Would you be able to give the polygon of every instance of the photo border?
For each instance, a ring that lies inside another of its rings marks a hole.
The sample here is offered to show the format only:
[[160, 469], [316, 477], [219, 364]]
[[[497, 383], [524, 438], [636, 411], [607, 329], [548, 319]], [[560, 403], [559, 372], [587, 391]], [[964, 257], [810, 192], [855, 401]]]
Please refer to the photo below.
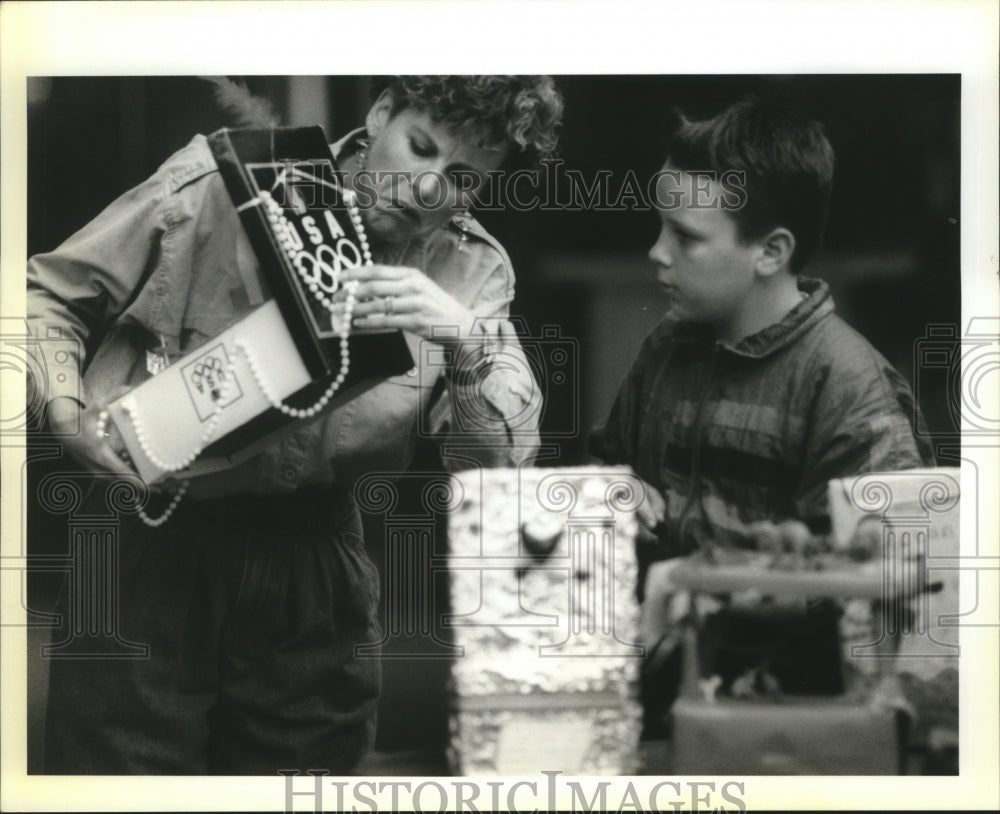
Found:
[[[2, 120], [0, 301], [4, 318], [24, 315], [26, 167], [26, 76], [66, 75], [469, 73], [648, 74], [960, 73], [962, 77], [962, 325], [974, 318], [997, 318], [998, 208], [998, 13], [996, 3], [968, 0], [964, 2], [727, 2], [708, 0], [699, 3], [623, 2], [357, 2], [261, 2], [5, 3], [0, 9], [0, 82]], [[26, 774], [25, 632], [18, 592], [2, 593], [0, 704], [2, 708], [2, 810], [281, 810], [285, 800], [284, 778], [67, 778]], [[961, 774], [956, 777], [743, 777], [748, 808], [991, 808], [1000, 803], [998, 730], [984, 731], [983, 721], [997, 722], [997, 627], [962, 629], [961, 645], [970, 668], [961, 674]], [[5, 570], [23, 556], [19, 485], [25, 448], [2, 445], [2, 541]], [[963, 556], [979, 557], [995, 570], [998, 523], [995, 500], [963, 501], [962, 528], [978, 528], [978, 540], [962, 539]], [[1000, 439], [978, 437], [962, 452], [978, 469], [980, 497], [998, 493], [997, 458]], [[5, 403], [24, 404], [24, 379], [5, 375], [0, 390]], [[658, 777], [631, 778], [641, 798]], [[312, 811], [314, 800], [308, 794], [295, 800], [295, 807]], [[600, 778], [587, 778], [583, 788], [593, 789]]]

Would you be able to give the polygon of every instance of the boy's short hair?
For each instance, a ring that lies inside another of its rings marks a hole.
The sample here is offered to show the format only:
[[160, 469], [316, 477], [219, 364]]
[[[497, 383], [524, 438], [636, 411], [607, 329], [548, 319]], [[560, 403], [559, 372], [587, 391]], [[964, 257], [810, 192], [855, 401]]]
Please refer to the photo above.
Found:
[[833, 181], [834, 153], [821, 124], [801, 118], [790, 109], [749, 96], [742, 99], [714, 117], [703, 121], [692, 121], [681, 115], [681, 121], [668, 142], [668, 162], [673, 168], [684, 171], [712, 171], [721, 179], [728, 170], [743, 173], [743, 206], [727, 210], [737, 223], [739, 238], [746, 241], [761, 237], [775, 227], [785, 227], [795, 236], [796, 246], [789, 265], [792, 273], [798, 273], [818, 248], [825, 225]]

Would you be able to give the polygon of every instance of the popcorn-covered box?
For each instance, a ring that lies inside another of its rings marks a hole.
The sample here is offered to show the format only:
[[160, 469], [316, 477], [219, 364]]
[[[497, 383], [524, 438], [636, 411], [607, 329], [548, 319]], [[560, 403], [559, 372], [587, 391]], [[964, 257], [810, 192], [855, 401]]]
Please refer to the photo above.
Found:
[[637, 698], [642, 649], [637, 643], [638, 611], [636, 600], [635, 511], [643, 499], [643, 484], [627, 468], [505, 469], [466, 472], [456, 477], [456, 507], [450, 516], [449, 567], [452, 614], [445, 620], [461, 652], [452, 669], [451, 761], [456, 772], [469, 775], [521, 775], [553, 770], [569, 774], [631, 774], [637, 771], [641, 710]]

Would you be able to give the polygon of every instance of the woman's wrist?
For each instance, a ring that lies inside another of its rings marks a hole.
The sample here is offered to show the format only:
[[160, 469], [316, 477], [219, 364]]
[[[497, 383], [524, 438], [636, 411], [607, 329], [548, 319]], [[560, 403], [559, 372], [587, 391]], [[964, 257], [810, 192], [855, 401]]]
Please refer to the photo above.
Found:
[[453, 340], [453, 353], [450, 368], [452, 375], [459, 373], [467, 373], [475, 370], [488, 361], [489, 356], [499, 348], [499, 337], [492, 333], [484, 322], [475, 319], [469, 328]]

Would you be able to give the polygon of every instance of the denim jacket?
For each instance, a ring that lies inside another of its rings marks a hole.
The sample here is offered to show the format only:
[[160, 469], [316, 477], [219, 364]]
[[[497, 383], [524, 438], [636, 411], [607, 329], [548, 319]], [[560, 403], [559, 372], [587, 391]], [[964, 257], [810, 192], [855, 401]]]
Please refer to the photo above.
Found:
[[[147, 352], [160, 352], [173, 360], [225, 329], [263, 301], [258, 265], [204, 137], [199, 135], [162, 165], [152, 177], [120, 197], [54, 251], [30, 258], [27, 271], [28, 318], [33, 334], [43, 337], [52, 325], [79, 341], [77, 362], [50, 370], [48, 400], [60, 396], [96, 399], [122, 384], [134, 385], [148, 378]], [[490, 339], [479, 352], [459, 354], [449, 368], [419, 364], [427, 355], [418, 337], [406, 334], [416, 366], [406, 373], [386, 379], [349, 402], [300, 423], [262, 453], [230, 470], [193, 479], [190, 494], [203, 497], [245, 492], [269, 493], [292, 491], [304, 485], [353, 482], [368, 472], [401, 473], [409, 465], [420, 432], [453, 440], [461, 454], [444, 460], [446, 468], [461, 468], [461, 457], [489, 466], [515, 465], [531, 457], [536, 449], [539, 390], [508, 317], [515, 284], [510, 262], [502, 247], [471, 217], [459, 216], [429, 236], [413, 240], [400, 257], [374, 259], [417, 267], [482, 319]], [[351, 134], [332, 147], [337, 154]], [[476, 376], [462, 375], [475, 366]]]

